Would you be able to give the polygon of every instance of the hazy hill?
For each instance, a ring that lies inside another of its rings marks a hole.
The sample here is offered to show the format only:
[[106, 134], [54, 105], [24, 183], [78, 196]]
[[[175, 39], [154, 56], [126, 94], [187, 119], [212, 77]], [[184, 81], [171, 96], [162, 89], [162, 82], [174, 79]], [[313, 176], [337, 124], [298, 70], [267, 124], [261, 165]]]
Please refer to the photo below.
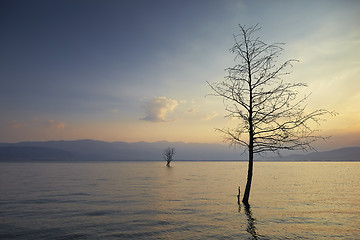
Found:
[[350, 147], [348, 148], [343, 148], [330, 151], [319, 152], [315, 152], [303, 155], [291, 155], [285, 158], [290, 161], [360, 161], [360, 147]]
[[[125, 142], [107, 142], [91, 140], [77, 140], [73, 141], [57, 141], [35, 142], [5, 143], [0, 143], [0, 161], [82, 161], [123, 160], [162, 160], [162, 153], [165, 148], [170, 146], [176, 148], [175, 160], [243, 160], [247, 159], [247, 154], [241, 155], [242, 151], [239, 149], [235, 149], [223, 144], [208, 144], [194, 143], [172, 142], [163, 141], [150, 143], [144, 142], [129, 143]], [[292, 155], [281, 158], [259, 158], [263, 161], [337, 161], [360, 161], [360, 147], [355, 147], [351, 148], [345, 148], [324, 152], [317, 152], [301, 155]]]
[[[226, 145], [218, 144], [185, 143], [181, 142], [168, 142], [164, 141], [151, 143], [145, 142], [128, 143], [124, 142], [107, 142], [91, 140], [77, 140], [73, 141], [58, 141], [36, 142], [23, 142], [11, 144], [5, 143], [0, 143], [0, 161], [27, 160], [39, 158], [39, 160], [53, 159], [56, 160], [85, 160], [89, 161], [100, 160], [162, 160], [162, 154], [165, 148], [170, 146], [176, 148], [175, 160], [233, 160], [246, 159], [246, 155], [241, 155], [241, 151], [233, 149]], [[57, 154], [55, 150], [60, 150]], [[33, 149], [37, 149], [36, 153]], [[42, 154], [40, 149], [43, 149]]]
[[43, 147], [21, 146], [2, 146], [0, 149], [0, 161], [72, 161], [78, 159], [79, 157], [77, 154], [70, 152], [62, 150], [50, 148]]

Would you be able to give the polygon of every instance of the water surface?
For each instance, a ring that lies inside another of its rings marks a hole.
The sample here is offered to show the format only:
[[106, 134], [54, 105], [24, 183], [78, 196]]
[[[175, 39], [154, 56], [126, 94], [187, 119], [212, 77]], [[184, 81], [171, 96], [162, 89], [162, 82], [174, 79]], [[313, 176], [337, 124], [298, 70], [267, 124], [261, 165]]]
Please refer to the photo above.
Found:
[[94, 163], [0, 163], [0, 239], [360, 239], [360, 163], [332, 163], [328, 162], [314, 163], [256, 162], [254, 166], [254, 176], [249, 209], [237, 205], [237, 189], [240, 184], [243, 191], [245, 185], [247, 166], [246, 162], [173, 162], [170, 169], [162, 162], [96, 162]]

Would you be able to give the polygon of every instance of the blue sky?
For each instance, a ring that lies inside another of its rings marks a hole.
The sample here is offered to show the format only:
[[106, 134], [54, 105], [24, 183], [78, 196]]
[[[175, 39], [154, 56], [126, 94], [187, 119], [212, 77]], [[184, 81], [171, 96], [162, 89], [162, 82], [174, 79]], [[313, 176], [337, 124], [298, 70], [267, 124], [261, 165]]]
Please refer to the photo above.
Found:
[[360, 114], [358, 105], [360, 84], [359, 72], [360, 1], [195, 1], [117, 1], [113, 0], [99, 1], [21, 1], [1, 1], [0, 26], [1, 31], [0, 46], [0, 112], [0, 142], [12, 142], [29, 140], [72, 139], [89, 138], [108, 141], [156, 141], [160, 140], [194, 142], [222, 142], [222, 136], [214, 132], [214, 128], [228, 125], [221, 100], [205, 96], [211, 92], [205, 81], [214, 82], [221, 81], [226, 74], [224, 69], [234, 64], [234, 58], [228, 50], [233, 44], [232, 34], [237, 33], [239, 24], [250, 26], [258, 23], [261, 27], [260, 37], [267, 43], [280, 42], [286, 43], [282, 60], [293, 58], [300, 60], [287, 80], [305, 82], [309, 84], [308, 92], [312, 92], [310, 107], [323, 107], [339, 112], [339, 116], [323, 123], [324, 134], [335, 135], [331, 146], [360, 145]]

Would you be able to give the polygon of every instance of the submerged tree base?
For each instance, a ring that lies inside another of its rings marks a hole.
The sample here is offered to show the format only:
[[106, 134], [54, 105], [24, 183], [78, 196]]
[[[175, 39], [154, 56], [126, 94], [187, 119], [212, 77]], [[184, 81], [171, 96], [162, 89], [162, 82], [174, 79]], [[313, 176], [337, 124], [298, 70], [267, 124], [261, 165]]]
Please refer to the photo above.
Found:
[[244, 200], [243, 198], [242, 203], [243, 203], [245, 207], [250, 207], [250, 205], [248, 201], [249, 200]]

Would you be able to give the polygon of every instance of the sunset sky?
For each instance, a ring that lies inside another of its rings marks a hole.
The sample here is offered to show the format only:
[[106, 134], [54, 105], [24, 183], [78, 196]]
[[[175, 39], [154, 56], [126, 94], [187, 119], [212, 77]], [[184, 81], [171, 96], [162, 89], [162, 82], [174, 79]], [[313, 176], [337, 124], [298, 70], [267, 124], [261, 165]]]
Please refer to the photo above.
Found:
[[231, 1], [191, 0], [187, 1], [105, 0], [75, 0], [33, 1], [1, 0], [0, 8], [0, 142], [89, 139], [108, 141], [175, 141], [213, 143], [222, 143], [223, 137], [213, 130], [233, 124], [225, 118], [224, 106], [221, 99], [207, 96], [211, 91], [206, 82], [220, 82], [226, 75], [225, 68], [234, 65], [234, 57], [229, 51], [233, 44], [233, 34], [238, 33], [238, 24], [249, 26], [257, 24], [262, 28], [258, 35], [267, 43], [286, 42], [284, 54], [279, 60], [298, 59], [291, 74], [283, 80], [308, 83], [305, 93], [312, 93], [308, 102], [308, 109], [324, 108], [338, 112], [338, 116], [330, 118], [321, 124], [322, 135], [333, 135], [332, 139], [325, 143], [319, 143], [320, 150], [349, 146], [360, 146], [360, 1], [355, 0], [331, 1]]

